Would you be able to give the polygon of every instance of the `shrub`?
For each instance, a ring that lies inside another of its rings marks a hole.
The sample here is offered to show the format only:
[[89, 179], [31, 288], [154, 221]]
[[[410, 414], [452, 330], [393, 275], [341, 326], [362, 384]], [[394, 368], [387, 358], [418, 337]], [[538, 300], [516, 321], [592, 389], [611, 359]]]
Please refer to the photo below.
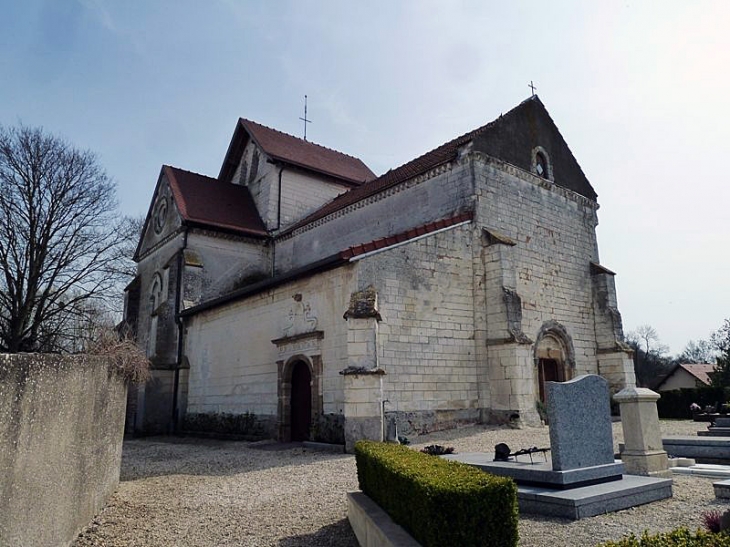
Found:
[[706, 512], [702, 513], [701, 518], [704, 528], [708, 531], [713, 533], [717, 533], [721, 531], [721, 523], [722, 513], [718, 510], [711, 510]]
[[719, 534], [698, 530], [695, 534], [684, 528], [680, 528], [671, 532], [662, 534], [650, 535], [646, 532], [639, 538], [633, 535], [621, 539], [615, 542], [611, 541], [599, 544], [597, 547], [730, 547], [730, 536], [723, 533]]
[[90, 343], [87, 349], [88, 354], [107, 358], [112, 369], [128, 381], [139, 384], [146, 382], [150, 377], [150, 363], [144, 351], [140, 349], [130, 337], [122, 336], [110, 329], [101, 329], [94, 340]]
[[657, 402], [657, 407], [659, 418], [684, 419], [691, 419], [693, 418], [690, 406], [694, 403], [703, 408], [708, 405], [722, 404], [726, 401], [730, 400], [730, 389], [726, 388], [702, 387], [698, 388], [684, 388], [677, 390], [661, 392], [661, 397]]
[[518, 533], [517, 487], [511, 479], [490, 475], [468, 465], [431, 457], [401, 445], [361, 441], [355, 444], [358, 479], [361, 490], [373, 500], [424, 547], [464, 546], [491, 546], [508, 547], [517, 545]]

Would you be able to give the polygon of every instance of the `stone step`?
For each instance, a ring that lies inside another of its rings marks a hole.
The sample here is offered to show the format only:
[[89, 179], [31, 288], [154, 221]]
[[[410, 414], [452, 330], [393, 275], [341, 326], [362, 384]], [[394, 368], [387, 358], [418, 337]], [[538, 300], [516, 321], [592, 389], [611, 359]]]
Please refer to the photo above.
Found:
[[730, 479], [730, 465], [697, 464], [687, 467], [676, 467], [670, 468], [670, 471], [675, 474], [693, 475], [709, 477], [721, 477]]
[[675, 436], [673, 437], [664, 437], [662, 440], [664, 450], [671, 456], [693, 458], [699, 463], [716, 464], [726, 464], [730, 463], [730, 436], [726, 437], [710, 436]]
[[716, 498], [725, 499], [730, 499], [730, 478], [725, 480], [719, 481], [713, 483], [714, 490]]

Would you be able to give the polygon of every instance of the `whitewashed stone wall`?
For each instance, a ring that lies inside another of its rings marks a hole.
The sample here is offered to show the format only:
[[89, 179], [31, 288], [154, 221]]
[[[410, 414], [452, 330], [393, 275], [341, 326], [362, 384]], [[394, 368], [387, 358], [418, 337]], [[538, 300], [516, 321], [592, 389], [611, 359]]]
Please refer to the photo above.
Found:
[[260, 240], [217, 234], [196, 229], [189, 232], [186, 249], [185, 280], [185, 292], [183, 299], [185, 308], [222, 295], [253, 281], [260, 280], [270, 275], [269, 247], [264, 246]]
[[475, 355], [472, 268], [472, 225], [465, 224], [359, 260], [358, 283], [361, 289], [372, 284], [378, 292], [379, 311], [382, 317], [378, 327], [379, 366], [386, 371], [383, 381], [387, 415], [397, 417], [400, 431], [426, 431], [454, 424], [459, 421], [477, 421], [479, 414], [477, 363]]
[[661, 384], [661, 391], [668, 391], [686, 388], [693, 389], [702, 384], [693, 376], [683, 370], [679, 370]]
[[277, 241], [276, 272], [283, 272], [319, 260], [348, 247], [404, 231], [417, 226], [455, 215], [471, 207], [472, 183], [471, 168], [468, 161], [441, 167], [430, 173], [365, 200], [334, 214], [332, 218], [326, 218], [298, 230], [293, 234]]
[[[251, 141], [245, 146], [241, 160], [231, 180], [235, 184], [248, 186], [255, 204], [263, 221], [268, 229], [273, 229], [276, 225], [276, 197], [278, 181], [278, 168], [268, 161], [268, 157]], [[258, 159], [255, 173], [252, 172], [254, 154], [258, 154]]]
[[[234, 183], [248, 186], [262, 219], [269, 230], [282, 229], [296, 222], [350, 188], [346, 185], [338, 184], [323, 177], [316, 177], [290, 167], [283, 167], [271, 163], [268, 157], [252, 141], [245, 148], [240, 162], [232, 179]], [[279, 189], [279, 176], [281, 170], [281, 189]]]
[[[596, 204], [573, 192], [494, 159], [474, 153], [477, 205], [476, 219], [480, 226], [512, 240], [513, 245], [499, 245], [483, 254], [486, 312], [486, 340], [498, 340], [516, 329], [525, 337], [508, 344], [492, 344], [488, 350], [491, 403], [493, 409], [519, 412], [533, 420], [537, 386], [534, 345], [546, 323], [557, 323], [565, 329], [573, 350], [574, 369], [567, 371], [569, 377], [581, 374], [598, 373], [598, 367], [592, 279], [589, 262], [599, 262], [595, 229], [597, 223]], [[517, 309], [510, 310], [503, 307], [511, 297]]]
[[324, 181], [291, 169], [284, 169], [282, 176], [281, 225], [282, 229], [298, 221], [349, 189], [349, 187]]
[[[347, 324], [343, 318], [354, 286], [354, 267], [344, 266], [315, 276], [281, 286], [209, 311], [199, 313], [188, 320], [185, 338], [185, 353], [190, 365], [187, 405], [187, 413], [239, 413], [252, 412], [264, 420], [275, 421], [277, 416], [277, 362], [299, 354], [309, 358], [313, 355], [321, 355], [322, 367], [319, 390], [322, 397], [323, 413], [343, 414], [343, 378], [338, 372], [347, 367]], [[316, 329], [324, 332], [323, 339], [300, 348], [283, 349], [290, 353], [284, 354], [271, 341], [286, 336], [290, 313], [296, 303], [294, 295], [301, 295], [301, 303], [310, 307], [312, 316], [316, 318]]]

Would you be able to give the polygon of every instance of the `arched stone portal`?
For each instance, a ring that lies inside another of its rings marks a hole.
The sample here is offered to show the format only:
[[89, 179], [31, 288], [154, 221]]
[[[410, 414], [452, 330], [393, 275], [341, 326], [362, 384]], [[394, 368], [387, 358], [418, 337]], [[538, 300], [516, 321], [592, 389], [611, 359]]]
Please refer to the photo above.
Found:
[[312, 433], [311, 427], [322, 413], [321, 381], [322, 363], [320, 355], [309, 355], [297, 354], [284, 361], [277, 361], [278, 377], [278, 398], [277, 421], [278, 439], [283, 442], [309, 440]]
[[310, 428], [312, 417], [312, 405], [311, 372], [309, 366], [303, 361], [300, 360], [293, 363], [291, 370], [290, 424], [292, 441], [300, 441], [309, 440]]
[[573, 377], [575, 365], [572, 340], [564, 327], [556, 321], [549, 321], [541, 327], [536, 340], [534, 360], [537, 371], [535, 378], [537, 383], [536, 390], [540, 401], [545, 403], [546, 394], [545, 383], [551, 381], [561, 382], [569, 380]]

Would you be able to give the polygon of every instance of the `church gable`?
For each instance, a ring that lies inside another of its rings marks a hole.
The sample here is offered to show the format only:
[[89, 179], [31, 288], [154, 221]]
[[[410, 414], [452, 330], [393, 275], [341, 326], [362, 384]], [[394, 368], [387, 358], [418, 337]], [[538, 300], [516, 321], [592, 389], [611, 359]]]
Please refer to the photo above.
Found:
[[474, 150], [480, 151], [549, 180], [559, 186], [567, 188], [595, 202], [597, 195], [582, 170], [546, 109], [537, 96], [533, 96], [482, 129], [474, 139]]
[[183, 225], [208, 229], [215, 231], [242, 235], [257, 238], [267, 237], [266, 229], [259, 215], [248, 188], [230, 184], [223, 184], [213, 178], [168, 166], [163, 166], [148, 214], [142, 236], [135, 257], [138, 258], [174, 233]]
[[309, 214], [337, 196], [374, 178], [374, 174], [361, 160], [241, 118], [238, 123], [218, 177], [219, 181], [248, 187], [258, 210], [268, 230], [277, 231]]
[[471, 143], [474, 150], [482, 152], [540, 176], [539, 171], [544, 170], [547, 179], [594, 201], [597, 196], [538, 96], [534, 96], [492, 122], [456, 138], [340, 196], [288, 228], [290, 232], [391, 188], [402, 184], [457, 159], [462, 149]]
[[151, 250], [166, 240], [180, 228], [181, 220], [166, 173], [166, 165], [161, 170], [153, 196], [134, 258], [138, 261]]
[[240, 118], [227, 152], [218, 179], [224, 182], [233, 182], [232, 177], [238, 168], [245, 148], [249, 140], [253, 140], [264, 153], [275, 163], [281, 163], [308, 171], [330, 179], [335, 183], [348, 185], [354, 187], [376, 178], [374, 174], [360, 159], [310, 142], [245, 119]]

